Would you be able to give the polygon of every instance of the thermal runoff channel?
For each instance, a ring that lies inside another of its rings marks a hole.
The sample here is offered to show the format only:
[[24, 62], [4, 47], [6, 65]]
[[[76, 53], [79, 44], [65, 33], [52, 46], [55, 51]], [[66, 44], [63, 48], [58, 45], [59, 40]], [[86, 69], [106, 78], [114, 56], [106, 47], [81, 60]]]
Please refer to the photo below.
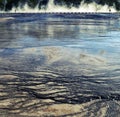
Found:
[[104, 0], [89, 0], [91, 1], [85, 0], [76, 0], [72, 1], [64, 0], [33, 0], [35, 1], [31, 0], [20, 0], [16, 1], [12, 0], [1, 0], [0, 3], [1, 12], [26, 12], [24, 13], [29, 12], [116, 12], [118, 11], [120, 7], [119, 8], [120, 4], [119, 1], [115, 0], [110, 1], [106, 0], [102, 1]]

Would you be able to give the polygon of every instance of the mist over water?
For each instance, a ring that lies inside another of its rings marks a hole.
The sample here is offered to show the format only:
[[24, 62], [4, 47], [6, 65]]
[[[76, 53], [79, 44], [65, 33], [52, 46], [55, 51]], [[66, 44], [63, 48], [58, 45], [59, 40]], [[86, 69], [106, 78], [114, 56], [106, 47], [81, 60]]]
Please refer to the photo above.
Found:
[[78, 6], [80, 7], [75, 7], [71, 5], [71, 7], [67, 7], [67, 5], [58, 5], [54, 4], [54, 0], [49, 0], [49, 1], [46, 7], [45, 6], [41, 6], [41, 9], [39, 9], [39, 1], [36, 7], [35, 8], [31, 8], [27, 3], [25, 4], [21, 7], [20, 5], [16, 8], [17, 7], [13, 7], [11, 11], [8, 11], [13, 13], [16, 12], [25, 12], [23, 13], [30, 12], [41, 12], [39, 13], [44, 12], [42, 13], [47, 12], [45, 13], [52, 12], [58, 12], [56, 13], [63, 12], [117, 12], [117, 11], [114, 6], [108, 6], [107, 4], [105, 5], [100, 5], [94, 2], [93, 3], [89, 3], [89, 4], [84, 2], [80, 2], [82, 3]]

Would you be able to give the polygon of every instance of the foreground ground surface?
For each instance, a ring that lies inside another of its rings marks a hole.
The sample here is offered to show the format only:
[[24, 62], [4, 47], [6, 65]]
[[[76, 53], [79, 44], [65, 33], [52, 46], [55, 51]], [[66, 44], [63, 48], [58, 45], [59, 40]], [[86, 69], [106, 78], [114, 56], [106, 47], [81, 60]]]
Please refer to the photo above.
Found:
[[1, 16], [0, 21], [0, 117], [28, 117], [26, 116], [35, 117], [64, 117], [68, 116], [81, 117], [119, 117], [120, 113], [120, 44], [120, 25], [118, 15], [108, 14], [85, 15], [77, 14], [68, 15], [64, 14], [59, 15], [45, 14], [14, 14], [16, 15], [7, 16], [5, 17]]

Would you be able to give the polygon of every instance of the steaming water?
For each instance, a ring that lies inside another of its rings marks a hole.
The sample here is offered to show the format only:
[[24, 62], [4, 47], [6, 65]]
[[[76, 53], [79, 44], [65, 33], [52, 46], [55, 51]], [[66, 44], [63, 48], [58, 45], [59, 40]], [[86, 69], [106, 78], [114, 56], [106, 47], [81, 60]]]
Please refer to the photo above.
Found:
[[74, 116], [78, 117], [83, 116], [83, 117], [94, 116], [98, 117], [103, 116], [109, 117], [111, 116], [118, 117], [120, 114], [120, 22], [118, 14], [49, 14], [11, 14], [11, 18], [0, 18], [0, 96], [0, 115], [2, 116], [6, 115], [10, 117], [23, 116], [50, 116]]
[[61, 5], [56, 5], [54, 4], [54, 0], [49, 0], [47, 7], [48, 8], [45, 8], [39, 9], [39, 2], [38, 5], [37, 4], [36, 8], [32, 9], [34, 8], [30, 8], [26, 3], [23, 7], [22, 5], [22, 9], [20, 6], [17, 8], [13, 7], [11, 11], [9, 12], [26, 12], [24, 13], [29, 12], [27, 13], [32, 12], [117, 12], [115, 8], [111, 6], [111, 7], [107, 5], [98, 5], [98, 4], [94, 2], [89, 4], [82, 2], [81, 3], [79, 7], [77, 8], [76, 8], [72, 6], [70, 7], [72, 8], [69, 8], [65, 5], [63, 5], [59, 6]]

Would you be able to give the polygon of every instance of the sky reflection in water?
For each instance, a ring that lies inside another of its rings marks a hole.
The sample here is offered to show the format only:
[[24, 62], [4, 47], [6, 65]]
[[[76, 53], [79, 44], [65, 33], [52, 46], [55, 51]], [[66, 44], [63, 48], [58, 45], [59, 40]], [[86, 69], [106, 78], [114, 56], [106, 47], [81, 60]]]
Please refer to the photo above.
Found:
[[[26, 96], [34, 96], [36, 100], [40, 98], [44, 98], [54, 100], [56, 104], [58, 102], [62, 104], [80, 104], [89, 102], [93, 102], [90, 100], [97, 100], [99, 101], [85, 107], [91, 110], [95, 113], [102, 108], [103, 104], [108, 110], [106, 111], [108, 115], [113, 111], [116, 116], [119, 112], [120, 107], [117, 102], [112, 101], [115, 100], [120, 101], [120, 54], [120, 24], [119, 19], [110, 19], [106, 20], [102, 19], [98, 20], [92, 19], [71, 19], [49, 18], [45, 20], [39, 20], [31, 22], [20, 22], [4, 24], [0, 23], [0, 78], [8, 77], [4, 74], [9, 74], [13, 75], [15, 79], [11, 80], [1, 81], [2, 87], [6, 83], [12, 85], [6, 85], [7, 98], [11, 99], [9, 96], [11, 92], [14, 92], [13, 89], [18, 93], [20, 92], [27, 92]], [[56, 86], [59, 93], [49, 93], [49, 91], [53, 91], [57, 89], [55, 88]], [[18, 100], [17, 94], [14, 94], [14, 99]], [[19, 109], [14, 106], [16, 104], [12, 104], [13, 109]], [[41, 92], [44, 92], [47, 91], [46, 95], [42, 95]], [[61, 85], [65, 91], [61, 92]], [[25, 112], [30, 113], [27, 109], [27, 106], [25, 106], [27, 111]], [[12, 90], [7, 92], [7, 88], [8, 89]], [[39, 84], [39, 90], [37, 89]], [[36, 84], [36, 79], [37, 81], [38, 84]], [[115, 107], [113, 107], [113, 102], [114, 104]], [[107, 104], [110, 108], [108, 109]], [[94, 106], [97, 107], [99, 108], [94, 108]], [[18, 83], [15, 85], [16, 81]], [[26, 101], [22, 104], [26, 103]], [[89, 112], [85, 115], [89, 114]], [[42, 102], [39, 103], [42, 104]]]

